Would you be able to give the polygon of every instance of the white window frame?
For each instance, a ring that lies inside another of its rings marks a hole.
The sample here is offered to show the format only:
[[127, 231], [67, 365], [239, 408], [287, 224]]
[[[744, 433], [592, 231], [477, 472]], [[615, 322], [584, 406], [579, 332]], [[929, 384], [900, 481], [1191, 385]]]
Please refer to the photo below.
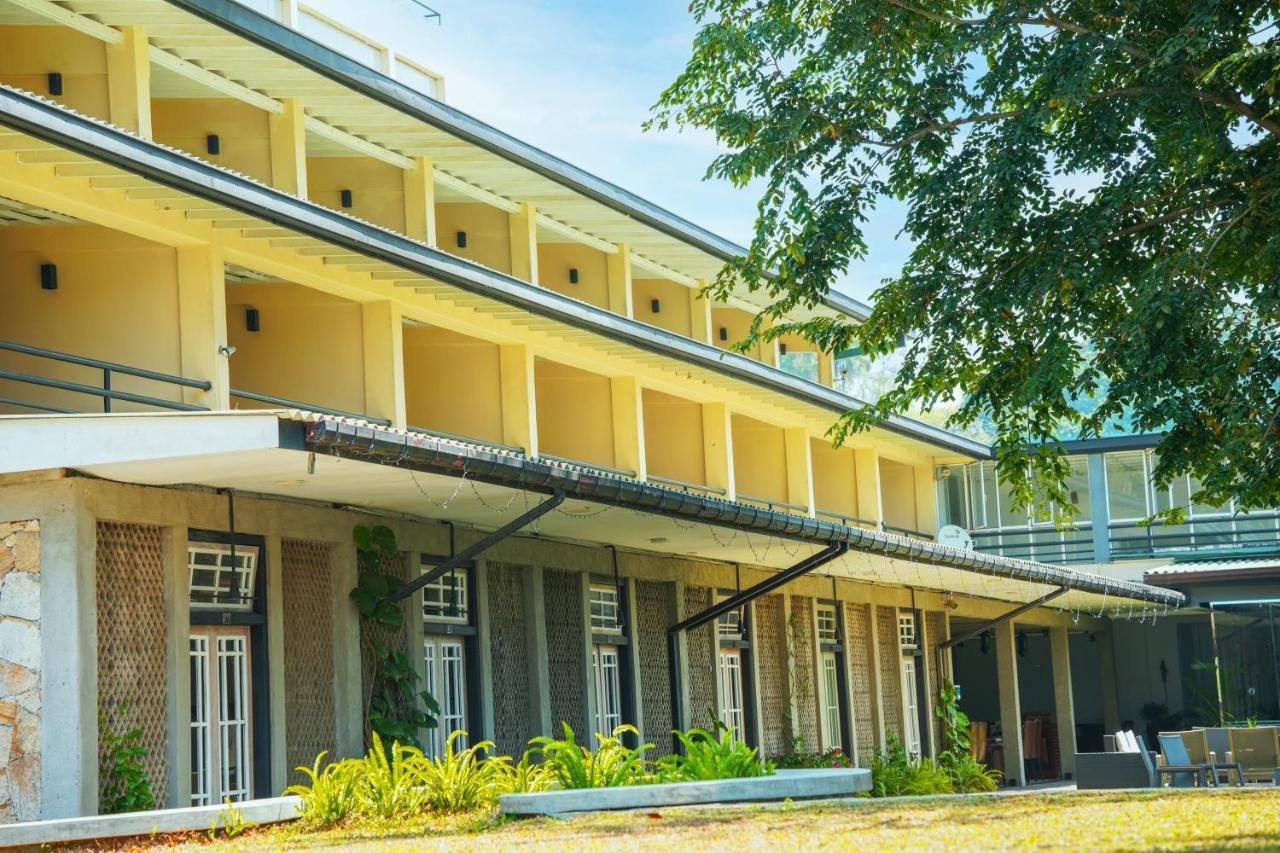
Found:
[[[460, 637], [441, 635], [426, 635], [423, 642], [425, 677], [424, 690], [438, 702], [437, 727], [428, 730], [424, 753], [430, 757], [437, 758], [442, 756], [449, 735], [456, 730], [466, 730], [467, 696], [467, 680], [465, 640]], [[454, 742], [455, 751], [467, 747], [466, 735], [460, 737]]]
[[904, 729], [903, 745], [908, 754], [917, 759], [921, 757], [921, 735], [919, 713], [919, 695], [917, 687], [917, 659], [910, 655], [904, 655], [901, 660], [902, 702]]
[[838, 611], [836, 605], [824, 604], [818, 604], [815, 610], [816, 634], [819, 644], [834, 644], [839, 642], [839, 630]]
[[829, 749], [843, 746], [840, 721], [841, 713], [841, 704], [839, 672], [840, 657], [835, 651], [823, 651], [820, 655], [819, 689], [821, 732], [824, 747]]
[[739, 741], [746, 741], [745, 724], [744, 660], [741, 647], [721, 647], [719, 651], [717, 673], [719, 684], [719, 718], [727, 726], [734, 729], [734, 738]]
[[[191, 663], [192, 695], [197, 715], [189, 721], [192, 735], [192, 805], [216, 805], [227, 799], [240, 803], [253, 797], [253, 746], [251, 641], [249, 628], [214, 626], [191, 626], [188, 651]], [[233, 753], [242, 776], [234, 786], [229, 777]], [[229, 697], [234, 707], [226, 707]]]
[[[459, 568], [443, 575], [422, 588], [422, 608], [424, 621], [440, 623], [469, 624], [469, 577], [467, 569]], [[451, 594], [457, 602], [457, 615], [452, 614], [449, 598]], [[424, 566], [422, 573], [426, 574], [435, 567]]]
[[[621, 635], [622, 631], [621, 617], [622, 613], [622, 599], [620, 587], [609, 584], [596, 584], [592, 583], [589, 592], [589, 607], [592, 633]], [[603, 610], [599, 617], [596, 612], [598, 606]], [[607, 615], [611, 609], [612, 619]]]
[[900, 649], [917, 649], [919, 641], [916, 622], [914, 613], [898, 611], [898, 640]]
[[[187, 545], [187, 571], [189, 604], [192, 609], [244, 612], [250, 612], [253, 607], [259, 561], [259, 546], [235, 544], [235, 567], [231, 565], [232, 547], [230, 543], [189, 541]], [[221, 583], [223, 575], [230, 576], [233, 572], [239, 577], [240, 600], [234, 602], [196, 600], [193, 595], [207, 595], [215, 598], [226, 592]], [[215, 573], [214, 585], [197, 584], [195, 577], [196, 571], [211, 571]], [[197, 554], [214, 556], [214, 565], [199, 564], [195, 561]]]
[[608, 736], [623, 723], [621, 676], [621, 653], [618, 646], [610, 644], [593, 644], [592, 652], [595, 699], [595, 716], [594, 723], [596, 732]]

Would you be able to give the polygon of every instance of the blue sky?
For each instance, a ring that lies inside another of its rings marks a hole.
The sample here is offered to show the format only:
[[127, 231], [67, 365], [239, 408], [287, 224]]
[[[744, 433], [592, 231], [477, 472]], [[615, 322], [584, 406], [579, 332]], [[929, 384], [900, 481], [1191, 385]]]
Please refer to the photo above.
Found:
[[[640, 128], [658, 94], [683, 68], [696, 29], [685, 0], [425, 0], [443, 14], [442, 24], [426, 20], [409, 0], [364, 0], [355, 16], [351, 0], [307, 0], [315, 8], [362, 31], [446, 76], [447, 102], [521, 138], [743, 245], [750, 239], [756, 196], [723, 183], [701, 180], [716, 150], [713, 138], [702, 133], [646, 133]], [[866, 229], [871, 252], [837, 287], [864, 301], [884, 276], [896, 273], [910, 246], [896, 237], [904, 214], [900, 204], [886, 204]]]

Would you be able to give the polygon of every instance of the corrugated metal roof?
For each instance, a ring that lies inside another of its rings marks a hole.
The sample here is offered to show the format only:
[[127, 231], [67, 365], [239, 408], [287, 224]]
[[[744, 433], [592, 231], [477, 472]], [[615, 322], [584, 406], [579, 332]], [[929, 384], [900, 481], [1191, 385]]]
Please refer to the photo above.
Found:
[[1268, 558], [1244, 559], [1228, 559], [1197, 561], [1176, 562], [1146, 570], [1145, 575], [1156, 575], [1160, 576], [1255, 570], [1271, 568], [1280, 569], [1280, 555]]

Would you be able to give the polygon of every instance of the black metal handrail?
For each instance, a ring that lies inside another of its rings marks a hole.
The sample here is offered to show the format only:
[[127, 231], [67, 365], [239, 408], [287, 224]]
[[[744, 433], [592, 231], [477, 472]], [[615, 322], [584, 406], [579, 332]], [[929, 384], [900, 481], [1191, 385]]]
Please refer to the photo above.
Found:
[[391, 420], [310, 403], [305, 403], [294, 400], [232, 388], [229, 392], [229, 396], [286, 408], [359, 420], [382, 426], [391, 426]]
[[[113, 401], [130, 402], [157, 408], [182, 411], [208, 411], [204, 407], [121, 390], [113, 388], [113, 375], [126, 375], [160, 383], [208, 391], [213, 387], [210, 382], [169, 374], [8, 341], [0, 341], [0, 349], [38, 358], [101, 370], [103, 378], [101, 387], [0, 368], [1, 379], [101, 398], [103, 412], [111, 413]], [[64, 414], [75, 413], [76, 410], [3, 396], [1, 403], [39, 411]]]

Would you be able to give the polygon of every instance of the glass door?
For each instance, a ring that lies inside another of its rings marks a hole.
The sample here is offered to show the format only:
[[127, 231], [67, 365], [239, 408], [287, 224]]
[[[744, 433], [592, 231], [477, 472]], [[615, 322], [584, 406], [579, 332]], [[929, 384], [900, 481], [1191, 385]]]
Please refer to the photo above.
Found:
[[918, 695], [916, 674], [917, 670], [917, 662], [915, 656], [904, 656], [901, 663], [904, 724], [904, 747], [909, 755], [918, 759], [921, 755], [921, 745]]
[[250, 635], [247, 627], [192, 626], [189, 638], [191, 717], [190, 723], [192, 784], [191, 801], [193, 805], [212, 805], [228, 800], [238, 802], [252, 798], [252, 744], [250, 652]]

